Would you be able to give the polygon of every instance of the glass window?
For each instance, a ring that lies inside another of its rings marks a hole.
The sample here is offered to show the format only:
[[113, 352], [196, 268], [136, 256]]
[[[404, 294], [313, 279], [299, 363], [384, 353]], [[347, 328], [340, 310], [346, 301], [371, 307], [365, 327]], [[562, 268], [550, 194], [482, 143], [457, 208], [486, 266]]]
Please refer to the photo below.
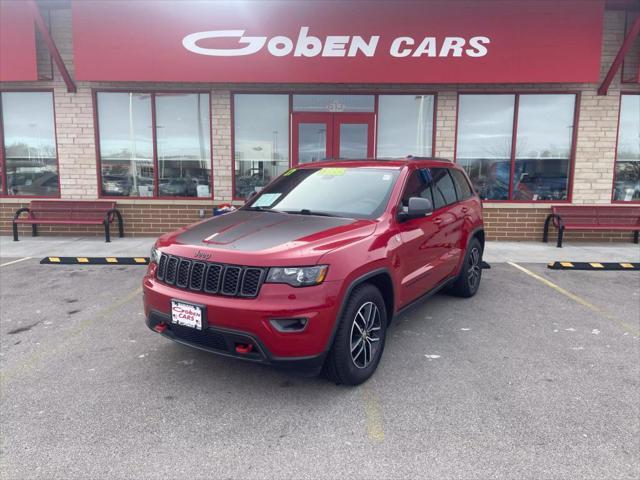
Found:
[[640, 94], [621, 94], [618, 133], [618, 140], [616, 160], [613, 199], [617, 201], [640, 201]]
[[534, 95], [520, 95], [519, 100], [515, 166], [513, 180], [513, 200], [566, 200], [568, 196], [568, 186], [575, 106], [575, 95], [549, 94], [536, 94]]
[[378, 168], [304, 168], [293, 170], [290, 174], [281, 176], [247, 204], [248, 209], [272, 209], [294, 214], [316, 214], [354, 218], [363, 218], [370, 219], [379, 217], [386, 206], [391, 192], [399, 173], [398, 169]]
[[[504, 95], [492, 94], [488, 95], [460, 95], [458, 117], [457, 160], [467, 171], [475, 189], [481, 198], [492, 200], [558, 201], [567, 200], [572, 148], [576, 96], [572, 94], [532, 94]], [[517, 130], [513, 139], [513, 118], [516, 104], [518, 108]], [[512, 142], [516, 144], [512, 154]]]
[[434, 210], [456, 202], [457, 198], [455, 187], [452, 179], [449, 174], [449, 170], [445, 168], [434, 168], [430, 169], [432, 177], [433, 192], [434, 198]]
[[378, 158], [400, 158], [410, 155], [422, 157], [432, 157], [432, 143], [434, 108], [434, 95], [380, 95], [378, 99], [378, 109], [377, 154]]
[[346, 123], [340, 123], [340, 132], [339, 159], [363, 159], [367, 158], [368, 132], [368, 124]]
[[142, 93], [98, 92], [97, 103], [102, 190], [102, 195], [115, 196], [151, 197], [154, 193], [154, 175], [151, 94]]
[[58, 196], [59, 192], [53, 99], [53, 92], [2, 92], [1, 98], [4, 145], [4, 161], [0, 167], [7, 179], [2, 191], [8, 195], [33, 196]]
[[[97, 106], [102, 195], [113, 196], [150, 197], [157, 195], [161, 197], [211, 197], [211, 169], [209, 95], [205, 93], [178, 93], [164, 94], [121, 92], [98, 92], [97, 97]], [[152, 106], [155, 102], [156, 120], [153, 125]], [[154, 127], [156, 134], [156, 162], [154, 158]], [[159, 185], [154, 185], [157, 176]]]
[[326, 95], [322, 94], [304, 94], [300, 95], [293, 95], [293, 111], [298, 112], [374, 112], [374, 95], [340, 95], [332, 94]]
[[428, 199], [433, 203], [433, 198], [430, 180], [430, 175], [427, 169], [421, 169], [413, 172], [407, 181], [402, 198], [402, 208], [408, 208], [409, 200], [412, 197], [420, 197]]
[[471, 179], [475, 189], [482, 199], [507, 200], [509, 195], [510, 161], [511, 156], [515, 95], [501, 95], [497, 94], [481, 95], [472, 94], [459, 96], [458, 125], [456, 159], [465, 169]]
[[465, 200], [473, 196], [473, 192], [464, 174], [460, 170], [451, 169], [450, 172], [454, 181], [459, 200]]
[[209, 95], [204, 93], [179, 94], [156, 94], [156, 132], [158, 167], [158, 194], [163, 197], [211, 197], [211, 164], [209, 128]]
[[234, 198], [247, 198], [250, 194], [259, 190], [287, 169], [289, 164], [289, 96], [285, 94], [236, 94], [234, 98], [234, 127], [235, 191]]

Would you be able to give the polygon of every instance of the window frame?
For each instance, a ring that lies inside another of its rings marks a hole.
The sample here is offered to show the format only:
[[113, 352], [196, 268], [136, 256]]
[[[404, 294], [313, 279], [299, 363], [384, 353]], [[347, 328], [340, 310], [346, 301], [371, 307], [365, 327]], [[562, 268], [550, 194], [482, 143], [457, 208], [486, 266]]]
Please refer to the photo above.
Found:
[[615, 145], [613, 166], [611, 194], [611, 203], [614, 204], [628, 205], [633, 204], [640, 204], [640, 199], [627, 201], [623, 200], [615, 200], [616, 167], [618, 160], [618, 148], [620, 133], [620, 128], [622, 97], [626, 95], [635, 95], [640, 96], [640, 91], [623, 91], [620, 92], [618, 102], [617, 126], [616, 135], [616, 141]]
[[[460, 99], [460, 95], [514, 95], [514, 109], [511, 140], [509, 190], [509, 200], [483, 199], [482, 203], [543, 204], [571, 204], [573, 200], [573, 191], [575, 162], [581, 100], [581, 92], [576, 90], [561, 91], [547, 90], [462, 90], [457, 92], [455, 131], [453, 158], [453, 163], [457, 163]], [[563, 200], [513, 200], [513, 178], [515, 171], [519, 106], [521, 95], [575, 95], [573, 118], [573, 129], [571, 139], [571, 146], [569, 158], [569, 168], [567, 184], [567, 199]]]
[[58, 190], [57, 195], [9, 195], [7, 191], [5, 142], [4, 135], [4, 126], [3, 128], [4, 117], [2, 105], [2, 99], [0, 94], [0, 164], [2, 171], [0, 181], [0, 198], [17, 199], [60, 199], [62, 189], [60, 171], [56, 114], [55, 93], [54, 88], [0, 88], [0, 93], [11, 92], [17, 93], [40, 92], [51, 93], [51, 99], [53, 110], [53, 127], [55, 146], [55, 158], [56, 172], [58, 176]]
[[297, 90], [279, 90], [275, 89], [265, 90], [247, 90], [238, 89], [230, 91], [231, 156], [232, 201], [243, 201], [247, 199], [236, 197], [236, 185], [235, 170], [236, 166], [235, 137], [235, 95], [245, 95], [258, 94], [267, 95], [271, 94], [288, 95], [289, 101], [289, 116], [288, 121], [289, 129], [288, 152], [288, 169], [294, 166], [292, 157], [293, 151], [293, 133], [292, 129], [293, 95], [303, 95], [307, 94], [314, 95], [374, 95], [374, 106], [373, 157], [377, 158], [378, 125], [379, 115], [379, 95], [428, 95], [433, 97], [432, 145], [431, 156], [436, 157], [436, 145], [438, 97], [438, 91], [433, 90], [427, 91], [410, 90], [406, 91], [370, 90], [357, 91], [341, 90], [319, 90], [315, 91]]
[[[114, 201], [133, 200], [158, 201], [174, 200], [195, 201], [206, 201], [215, 199], [213, 149], [213, 125], [212, 92], [208, 89], [191, 89], [187, 90], [179, 89], [115, 89], [91, 88], [96, 162], [96, 174], [98, 198]], [[149, 197], [141, 196], [122, 196], [104, 195], [102, 189], [102, 162], [100, 150], [100, 143], [98, 97], [98, 93], [123, 93], [146, 94], [150, 95], [152, 131], [152, 157], [154, 172], [154, 183], [153, 196]], [[163, 95], [165, 94], [207, 94], [209, 98], [209, 126], [208, 130], [209, 138], [210, 184], [210, 195], [205, 197], [159, 196], [159, 188], [158, 179], [159, 165], [157, 151], [156, 95]]]

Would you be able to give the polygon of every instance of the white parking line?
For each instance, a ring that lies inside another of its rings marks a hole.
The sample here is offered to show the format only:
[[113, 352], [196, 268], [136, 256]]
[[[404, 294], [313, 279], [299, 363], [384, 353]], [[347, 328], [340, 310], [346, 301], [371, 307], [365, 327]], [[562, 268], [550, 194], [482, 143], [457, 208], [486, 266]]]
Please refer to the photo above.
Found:
[[0, 267], [2, 267], [10, 265], [27, 260], [33, 258], [31, 257], [26, 257], [22, 258], [1, 264], [0, 263]]

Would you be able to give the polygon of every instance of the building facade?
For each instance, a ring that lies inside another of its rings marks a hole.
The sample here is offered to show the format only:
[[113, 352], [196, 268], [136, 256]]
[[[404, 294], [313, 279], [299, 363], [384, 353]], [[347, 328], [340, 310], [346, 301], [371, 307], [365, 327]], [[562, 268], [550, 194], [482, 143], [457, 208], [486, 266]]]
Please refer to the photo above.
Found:
[[[32, 199], [114, 200], [123, 214], [128, 235], [158, 235], [210, 215], [213, 207], [225, 203], [242, 204], [245, 197], [296, 164], [331, 158], [396, 158], [408, 155], [443, 157], [463, 164], [484, 201], [487, 237], [494, 240], [539, 240], [551, 205], [564, 203], [637, 205], [640, 201], [640, 41], [637, 37], [639, 11], [635, 2], [594, 0], [554, 2], [548, 0], [457, 2], [370, 2], [367, 21], [355, 21], [352, 16], [367, 2], [341, 2], [345, 11], [325, 9], [327, 2], [244, 2], [210, 3], [161, 2], [196, 12], [184, 18], [143, 2], [15, 2], [3, 2], [0, 59], [0, 128], [1, 154], [0, 233], [9, 234], [13, 213]], [[568, 239], [629, 240], [631, 232], [570, 232]], [[55, 234], [102, 234], [99, 228], [76, 226], [43, 227], [40, 231]], [[159, 25], [170, 16], [178, 45], [171, 32]], [[432, 16], [438, 20], [432, 30], [419, 26]], [[210, 9], [210, 18], [202, 21], [203, 9]], [[378, 62], [375, 58], [382, 50], [388, 55]], [[25, 42], [33, 48], [19, 51]]]

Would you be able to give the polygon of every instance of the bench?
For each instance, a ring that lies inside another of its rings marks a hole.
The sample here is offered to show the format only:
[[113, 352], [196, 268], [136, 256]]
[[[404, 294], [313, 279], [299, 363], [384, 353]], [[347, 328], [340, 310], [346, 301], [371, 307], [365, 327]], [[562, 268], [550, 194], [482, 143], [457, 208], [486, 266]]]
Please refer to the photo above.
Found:
[[[32, 236], [38, 236], [37, 225], [41, 224], [56, 225], [104, 225], [105, 241], [110, 243], [110, 223], [117, 219], [120, 237], [124, 237], [124, 231], [122, 215], [116, 208], [116, 202], [96, 201], [91, 202], [59, 200], [55, 201], [31, 201], [28, 208], [21, 208], [16, 211], [13, 220], [13, 233], [14, 241], [18, 241], [18, 224], [28, 224], [32, 226]], [[27, 216], [20, 216], [25, 212]]]
[[557, 248], [562, 247], [563, 234], [565, 230], [601, 230], [634, 231], [634, 243], [638, 243], [640, 228], [640, 206], [636, 207], [609, 205], [596, 206], [582, 205], [568, 205], [566, 206], [552, 206], [552, 213], [547, 216], [544, 227], [543, 242], [548, 242], [549, 229], [551, 222], [558, 229], [557, 242]]

